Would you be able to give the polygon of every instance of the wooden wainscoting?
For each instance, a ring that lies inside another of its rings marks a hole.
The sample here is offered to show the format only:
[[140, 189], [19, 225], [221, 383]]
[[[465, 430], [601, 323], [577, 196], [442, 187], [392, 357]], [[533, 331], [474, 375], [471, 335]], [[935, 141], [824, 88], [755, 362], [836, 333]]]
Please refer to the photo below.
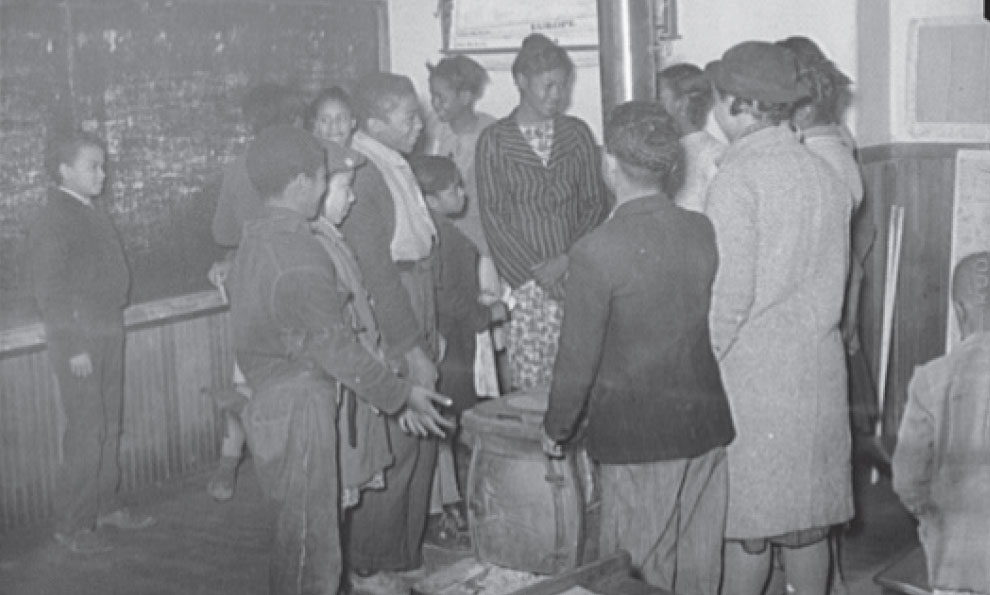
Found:
[[[130, 307], [126, 313], [125, 396], [120, 459], [123, 491], [144, 487], [208, 466], [219, 456], [222, 428], [209, 391], [230, 385], [233, 356], [229, 341], [227, 307], [216, 292], [205, 292]], [[42, 522], [51, 517], [54, 471], [60, 458], [64, 419], [59, 402], [57, 385], [49, 361], [40, 324], [0, 332], [0, 523], [0, 530]]]
[[990, 149], [990, 145], [934, 143], [914, 143], [875, 146], [862, 149], [860, 156], [866, 193], [864, 208], [870, 208], [878, 231], [866, 275], [861, 305], [861, 335], [875, 375], [879, 358], [888, 228], [892, 204], [904, 207], [904, 224], [885, 412], [884, 436], [888, 445], [893, 443], [906, 401], [907, 385], [916, 366], [944, 353], [950, 276], [950, 258], [956, 152], [961, 149]]

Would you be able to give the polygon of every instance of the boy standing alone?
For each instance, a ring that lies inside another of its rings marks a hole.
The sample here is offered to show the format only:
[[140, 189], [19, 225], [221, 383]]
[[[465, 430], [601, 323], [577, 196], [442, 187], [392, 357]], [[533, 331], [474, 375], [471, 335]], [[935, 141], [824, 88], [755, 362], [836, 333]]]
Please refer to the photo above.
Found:
[[103, 191], [105, 152], [101, 142], [88, 134], [76, 133], [55, 138], [49, 146], [46, 164], [58, 187], [49, 192], [47, 203], [29, 232], [29, 256], [35, 296], [43, 318], [51, 363], [56, 374], [66, 426], [62, 444], [63, 455], [55, 480], [56, 541], [74, 553], [100, 553], [113, 548], [96, 529], [107, 525], [136, 530], [155, 524], [152, 517], [139, 516], [121, 507], [116, 495], [120, 474], [118, 460], [123, 392], [124, 327], [123, 309], [127, 303], [130, 278], [121, 243], [109, 217], [92, 203]]
[[962, 341], [952, 352], [916, 369], [908, 388], [908, 402], [902, 419], [893, 460], [893, 488], [907, 509], [919, 519], [919, 535], [926, 554], [929, 584], [936, 594], [958, 593], [990, 594], [990, 365], [990, 252], [980, 252], [966, 257], [956, 266], [952, 286], [953, 308], [958, 320]]

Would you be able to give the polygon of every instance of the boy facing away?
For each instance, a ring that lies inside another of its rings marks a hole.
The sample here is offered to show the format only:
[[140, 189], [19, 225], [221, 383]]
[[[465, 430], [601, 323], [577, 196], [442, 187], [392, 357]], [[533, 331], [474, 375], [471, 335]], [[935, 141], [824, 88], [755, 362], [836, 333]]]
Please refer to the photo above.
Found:
[[929, 584], [936, 593], [990, 593], [990, 364], [990, 251], [968, 255], [955, 268], [951, 290], [954, 310], [963, 340], [951, 352], [916, 369], [908, 386], [908, 401], [901, 423], [893, 459], [893, 488], [905, 506], [919, 521], [919, 536], [926, 555]]
[[113, 548], [99, 528], [109, 525], [133, 530], [154, 525], [155, 519], [137, 515], [121, 507], [116, 495], [120, 474], [118, 461], [123, 393], [124, 326], [123, 310], [127, 303], [130, 278], [120, 239], [108, 215], [92, 202], [103, 192], [105, 153], [101, 141], [83, 132], [54, 137], [47, 150], [46, 165], [56, 184], [29, 233], [29, 255], [34, 293], [43, 318], [51, 363], [57, 378], [66, 425], [62, 443], [63, 456], [55, 480], [56, 541], [74, 553], [90, 554], [109, 551]]

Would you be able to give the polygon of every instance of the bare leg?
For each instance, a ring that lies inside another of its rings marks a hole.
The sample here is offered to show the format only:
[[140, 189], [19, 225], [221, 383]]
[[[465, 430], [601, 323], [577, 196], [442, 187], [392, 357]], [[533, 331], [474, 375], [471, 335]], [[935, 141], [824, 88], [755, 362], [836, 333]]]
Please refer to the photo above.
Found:
[[784, 558], [784, 565], [788, 584], [792, 587], [797, 595], [825, 595], [827, 591], [831, 560], [829, 540], [823, 539], [813, 544], [798, 548], [781, 548]]
[[741, 542], [735, 541], [726, 541], [724, 545], [724, 569], [721, 595], [761, 595], [765, 589], [770, 573], [773, 549], [769, 546], [762, 552], [758, 554], [747, 553], [743, 548]]

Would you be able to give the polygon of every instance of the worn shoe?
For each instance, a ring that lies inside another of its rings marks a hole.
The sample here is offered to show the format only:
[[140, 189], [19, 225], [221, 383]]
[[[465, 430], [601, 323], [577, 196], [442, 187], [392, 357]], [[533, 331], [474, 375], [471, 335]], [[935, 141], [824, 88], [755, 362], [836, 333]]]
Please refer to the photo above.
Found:
[[471, 547], [470, 535], [468, 530], [458, 530], [456, 518], [445, 513], [431, 515], [428, 519], [424, 537], [424, 543], [441, 549], [453, 551], [469, 551]]
[[56, 542], [75, 554], [94, 554], [110, 552], [115, 548], [101, 535], [90, 529], [84, 529], [71, 533], [64, 533], [56, 532], [54, 536]]
[[136, 514], [125, 507], [112, 512], [98, 517], [96, 522], [97, 527], [112, 526], [120, 529], [133, 530], [144, 529], [153, 526], [158, 522], [153, 516]]
[[380, 571], [367, 576], [363, 576], [356, 572], [349, 573], [350, 591], [353, 595], [409, 595], [410, 587], [402, 578], [395, 573], [386, 571]]
[[224, 456], [221, 460], [213, 475], [208, 483], [207, 490], [211, 497], [218, 501], [226, 501], [232, 498], [235, 490], [237, 469], [240, 462], [240, 457], [228, 457]]

